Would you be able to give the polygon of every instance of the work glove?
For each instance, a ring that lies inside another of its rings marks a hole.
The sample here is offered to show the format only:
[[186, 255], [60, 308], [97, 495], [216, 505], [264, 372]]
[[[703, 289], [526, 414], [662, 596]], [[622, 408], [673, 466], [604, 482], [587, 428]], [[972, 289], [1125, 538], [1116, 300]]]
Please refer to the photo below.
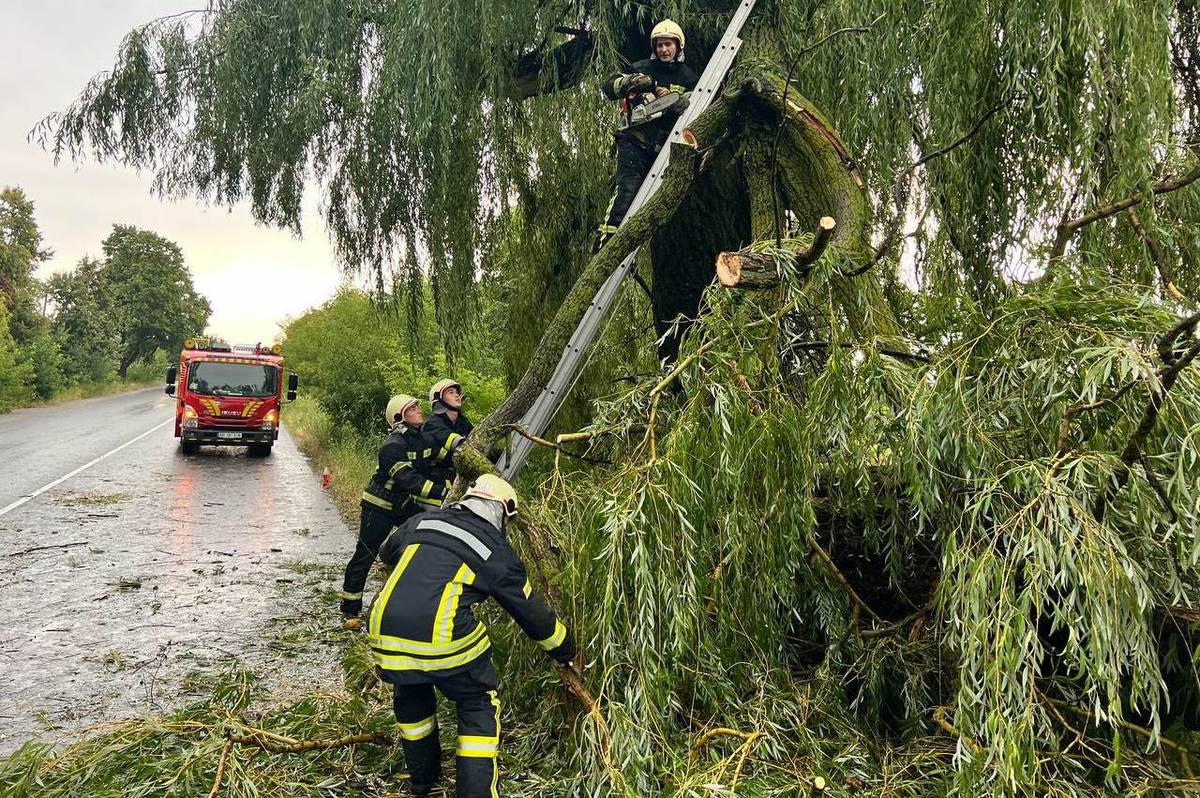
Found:
[[566, 667], [571, 665], [577, 654], [575, 641], [569, 629], [564, 638], [563, 642], [553, 649], [550, 650], [546, 653], [561, 666]]
[[626, 96], [631, 94], [644, 92], [653, 89], [655, 82], [652, 77], [643, 73], [635, 73], [625, 77], [619, 85], [618, 90], [621, 95]]

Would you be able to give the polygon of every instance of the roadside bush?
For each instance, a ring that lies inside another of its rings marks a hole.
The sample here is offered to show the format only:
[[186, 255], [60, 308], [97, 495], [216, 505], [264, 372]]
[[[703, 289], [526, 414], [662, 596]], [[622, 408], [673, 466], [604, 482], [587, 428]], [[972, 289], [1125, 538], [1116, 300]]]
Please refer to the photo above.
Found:
[[19, 349], [20, 360], [29, 366], [32, 372], [32, 387], [38, 399], [47, 400], [60, 393], [66, 386], [66, 378], [64, 372], [64, 358], [58, 344], [47, 331], [43, 331]]

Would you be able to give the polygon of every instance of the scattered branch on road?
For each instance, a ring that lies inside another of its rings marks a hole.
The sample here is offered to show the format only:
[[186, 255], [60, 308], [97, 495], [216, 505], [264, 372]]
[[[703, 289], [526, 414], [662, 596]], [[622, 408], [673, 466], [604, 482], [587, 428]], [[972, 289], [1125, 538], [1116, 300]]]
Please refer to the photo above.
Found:
[[7, 557], [13, 557], [35, 552], [40, 551], [56, 549], [62, 549], [88, 545], [89, 541], [72, 542], [73, 543], [38, 546], [29, 548], [3, 555]]

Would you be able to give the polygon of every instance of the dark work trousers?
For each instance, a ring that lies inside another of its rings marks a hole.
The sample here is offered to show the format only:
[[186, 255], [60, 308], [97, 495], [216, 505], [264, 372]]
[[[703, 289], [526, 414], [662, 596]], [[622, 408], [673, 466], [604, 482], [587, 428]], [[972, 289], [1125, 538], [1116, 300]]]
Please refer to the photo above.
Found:
[[497, 761], [501, 705], [497, 693], [498, 681], [489, 656], [485, 652], [469, 670], [449, 676], [412, 674], [414, 684], [393, 684], [394, 711], [400, 730], [402, 747], [409, 770], [414, 793], [419, 794], [439, 781], [441, 748], [436, 713], [435, 687], [457, 706], [458, 726], [456, 795], [460, 798], [499, 798]]
[[399, 513], [395, 514], [373, 506], [364, 506], [361, 511], [359, 535], [355, 550], [345, 570], [341, 602], [342, 614], [347, 617], [357, 616], [361, 612], [364, 586], [379, 549], [393, 528], [420, 512], [411, 502]]
[[653, 165], [656, 155], [653, 145], [648, 142], [644, 143], [629, 135], [621, 135], [616, 138], [617, 165], [614, 180], [614, 194], [607, 209], [605, 221], [598, 229], [593, 252], [598, 252], [603, 245], [616, 231], [624, 219], [644, 179]]

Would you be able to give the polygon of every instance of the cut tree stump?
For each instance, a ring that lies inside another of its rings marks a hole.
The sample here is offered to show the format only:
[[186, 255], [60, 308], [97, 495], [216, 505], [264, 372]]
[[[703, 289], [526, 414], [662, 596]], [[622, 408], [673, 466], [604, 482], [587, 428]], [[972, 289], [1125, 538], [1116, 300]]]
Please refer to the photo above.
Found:
[[[752, 290], [772, 288], [780, 284], [780, 273], [777, 255], [778, 251], [757, 252], [742, 250], [737, 252], [722, 252], [717, 257], [716, 270], [719, 281], [724, 287]], [[799, 266], [810, 265], [820, 258], [830, 242], [836, 223], [834, 217], [824, 216], [820, 219], [811, 246], [795, 252], [795, 264]]]

